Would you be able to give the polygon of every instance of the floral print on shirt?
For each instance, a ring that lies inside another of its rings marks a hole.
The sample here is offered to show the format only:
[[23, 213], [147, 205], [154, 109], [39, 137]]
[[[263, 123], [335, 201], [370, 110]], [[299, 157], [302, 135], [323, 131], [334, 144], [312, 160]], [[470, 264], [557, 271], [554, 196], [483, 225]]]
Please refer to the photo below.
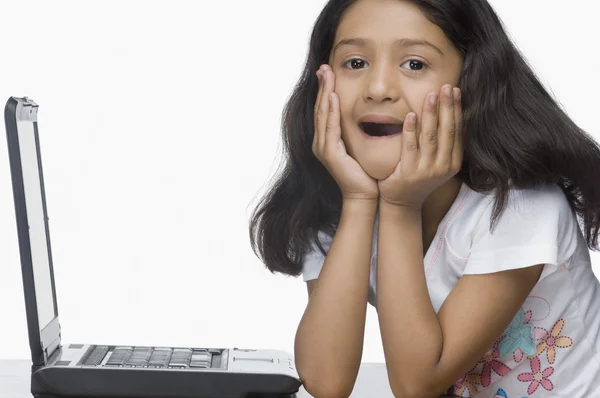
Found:
[[530, 383], [526, 392], [530, 395], [534, 394], [540, 385], [547, 391], [552, 391], [555, 387], [549, 378], [554, 372], [554, 368], [550, 366], [542, 370], [541, 367], [541, 363], [538, 356], [531, 358], [530, 362], [531, 372], [520, 373], [517, 377], [518, 380], [522, 382], [530, 382]]
[[[510, 376], [512, 370], [510, 360], [520, 369], [519, 363], [526, 357], [529, 361], [529, 367], [531, 371], [520, 372], [514, 375], [519, 382], [526, 383], [526, 393], [530, 396], [543, 396], [556, 388], [551, 380], [556, 368], [557, 351], [567, 349], [573, 345], [573, 339], [568, 336], [561, 334], [565, 326], [565, 320], [561, 319], [556, 322], [549, 331], [534, 324], [532, 311], [521, 308], [517, 313], [502, 335], [483, 358], [464, 376], [456, 382], [448, 392], [460, 397], [476, 397], [482, 390], [505, 377]], [[498, 388], [493, 398], [511, 398], [503, 388]], [[529, 398], [519, 394], [518, 398]]]
[[555, 323], [550, 332], [548, 332], [542, 337], [542, 341], [537, 347], [535, 354], [531, 355], [530, 358], [536, 357], [546, 351], [547, 355], [547, 359], [550, 364], [554, 364], [556, 356], [556, 348], [568, 348], [573, 344], [573, 340], [569, 337], [560, 335], [565, 323], [565, 322], [562, 318]]
[[527, 355], [534, 355], [536, 351], [536, 346], [534, 340], [534, 326], [525, 321], [525, 312], [521, 307], [505, 331], [505, 335], [502, 339], [499, 346], [499, 351], [500, 357], [504, 357], [514, 352], [518, 349], [519, 350]]

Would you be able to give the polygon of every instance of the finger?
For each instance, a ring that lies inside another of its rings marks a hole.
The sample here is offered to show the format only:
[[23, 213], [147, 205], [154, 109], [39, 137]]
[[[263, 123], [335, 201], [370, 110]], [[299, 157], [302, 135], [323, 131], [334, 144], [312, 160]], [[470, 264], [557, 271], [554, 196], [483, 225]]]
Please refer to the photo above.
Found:
[[318, 71], [316, 72], [318, 80], [318, 91], [316, 99], [314, 108], [313, 123], [314, 128], [313, 143], [313, 152], [317, 151], [319, 147], [318, 120], [318, 114], [320, 106], [322, 100], [323, 86], [323, 66], [322, 64]]
[[462, 165], [463, 155], [463, 150], [464, 130], [463, 123], [461, 91], [459, 88], [454, 88], [454, 110], [456, 130], [455, 138], [453, 147], [452, 152], [452, 166], [454, 171], [459, 172]]
[[317, 133], [319, 134], [318, 149], [322, 152], [325, 146], [326, 136], [327, 120], [329, 116], [329, 95], [333, 90], [332, 82], [333, 78], [333, 73], [328, 68], [324, 68], [322, 76], [322, 89], [321, 98], [317, 114]]
[[449, 169], [451, 165], [456, 130], [455, 121], [455, 111], [453, 94], [451, 85], [447, 84], [442, 87], [442, 94], [440, 95], [439, 122], [438, 135], [439, 133], [439, 143], [436, 164], [440, 169]]
[[427, 167], [431, 166], [435, 163], [436, 155], [438, 148], [438, 109], [439, 97], [437, 93], [431, 92], [426, 98], [423, 108], [421, 123], [421, 129], [419, 137], [419, 142], [422, 161]]
[[416, 113], [410, 112], [405, 118], [403, 125], [403, 130], [401, 134], [402, 145], [400, 162], [402, 163], [402, 168], [404, 171], [415, 170], [418, 160], [418, 153], [419, 149], [416, 128]]
[[339, 98], [336, 93], [330, 92], [328, 97], [329, 107], [329, 112], [326, 125], [325, 134], [325, 147], [332, 148], [335, 144], [339, 142], [341, 138], [340, 115], [340, 109]]

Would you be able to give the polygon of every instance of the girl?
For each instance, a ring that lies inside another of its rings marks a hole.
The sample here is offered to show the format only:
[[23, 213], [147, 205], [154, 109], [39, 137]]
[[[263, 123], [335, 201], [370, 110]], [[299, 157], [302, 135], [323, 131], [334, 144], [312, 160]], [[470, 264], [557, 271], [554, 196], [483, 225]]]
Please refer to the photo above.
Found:
[[600, 208], [600, 184], [595, 176], [600, 167], [600, 150], [596, 142], [569, 118], [538, 80], [509, 39], [492, 7], [484, 0], [330, 0], [315, 23], [305, 70], [284, 111], [283, 138], [287, 159], [280, 177], [252, 215], [251, 243], [270, 271], [305, 277], [310, 298], [295, 337], [295, 361], [306, 390], [316, 397], [347, 397], [351, 394], [360, 364], [367, 302], [377, 309], [390, 386], [396, 397], [600, 397], [600, 290], [591, 268], [588, 247], [597, 251]]

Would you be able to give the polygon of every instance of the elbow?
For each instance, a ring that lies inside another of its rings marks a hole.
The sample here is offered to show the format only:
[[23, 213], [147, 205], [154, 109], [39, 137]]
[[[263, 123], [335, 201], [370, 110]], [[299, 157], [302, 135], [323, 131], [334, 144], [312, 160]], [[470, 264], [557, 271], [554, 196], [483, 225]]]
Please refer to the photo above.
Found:
[[308, 378], [303, 380], [301, 375], [302, 386], [312, 396], [318, 398], [349, 398], [353, 389], [353, 384], [351, 384], [329, 380], [327, 378], [321, 377], [317, 380]]
[[355, 366], [348, 365], [344, 366], [338, 361], [334, 360], [328, 355], [325, 359], [321, 356], [307, 355], [312, 353], [307, 353], [300, 350], [296, 349], [295, 354], [296, 368], [304, 389], [312, 396], [318, 398], [348, 398], [352, 393], [358, 373], [360, 363]]
[[355, 380], [339, 372], [327, 371], [312, 366], [310, 369], [306, 369], [298, 368], [300, 379], [305, 390], [312, 396], [318, 398], [348, 398], [351, 394], [353, 390]]

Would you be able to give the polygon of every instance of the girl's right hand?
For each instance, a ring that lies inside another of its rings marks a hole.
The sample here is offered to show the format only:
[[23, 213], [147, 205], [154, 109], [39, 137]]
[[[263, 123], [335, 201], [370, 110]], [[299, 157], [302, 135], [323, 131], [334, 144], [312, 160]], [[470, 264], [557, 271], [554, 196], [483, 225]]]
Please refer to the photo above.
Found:
[[339, 97], [334, 93], [335, 81], [335, 75], [329, 66], [323, 64], [317, 73], [319, 80], [319, 87], [314, 112], [314, 125], [315, 129], [312, 150], [318, 160], [322, 163], [332, 176], [341, 190], [343, 199], [368, 199], [377, 200], [379, 196], [377, 181], [365, 172], [355, 159], [348, 154], [341, 136], [340, 109]]

